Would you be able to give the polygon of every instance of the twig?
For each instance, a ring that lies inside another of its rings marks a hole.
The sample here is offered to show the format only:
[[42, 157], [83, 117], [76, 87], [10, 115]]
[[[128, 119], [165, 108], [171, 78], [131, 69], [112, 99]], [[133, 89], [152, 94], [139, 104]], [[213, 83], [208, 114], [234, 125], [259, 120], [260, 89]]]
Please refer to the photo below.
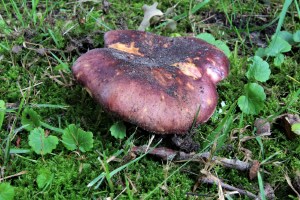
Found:
[[[205, 160], [209, 159], [211, 153], [207, 152], [197, 154], [191, 153], [186, 153], [181, 151], [177, 151], [163, 147], [159, 147], [161, 148], [155, 148], [150, 152], [149, 153], [150, 155], [154, 155], [164, 160], [169, 161], [177, 161], [192, 160], [205, 162]], [[252, 165], [252, 163], [244, 162], [237, 159], [233, 159], [223, 158], [215, 156], [213, 156], [211, 160], [218, 164], [220, 164], [225, 167], [235, 169], [242, 171], [245, 171], [250, 169]], [[147, 147], [148, 146], [144, 145], [143, 146], [135, 147], [132, 148], [132, 152], [138, 154], [140, 154], [146, 152]]]
[[227, 190], [236, 191], [240, 194], [245, 195], [251, 198], [255, 199], [257, 196], [254, 194], [248, 191], [238, 188], [235, 187], [222, 182], [221, 180], [218, 181], [214, 178], [206, 177], [202, 177], [197, 181], [201, 181], [202, 183], [213, 184], [220, 184], [222, 188]]
[[22, 171], [18, 173], [16, 173], [16, 174], [1, 178], [0, 177], [0, 182], [6, 179], [12, 178], [18, 176], [22, 175], [27, 173], [27, 171]]

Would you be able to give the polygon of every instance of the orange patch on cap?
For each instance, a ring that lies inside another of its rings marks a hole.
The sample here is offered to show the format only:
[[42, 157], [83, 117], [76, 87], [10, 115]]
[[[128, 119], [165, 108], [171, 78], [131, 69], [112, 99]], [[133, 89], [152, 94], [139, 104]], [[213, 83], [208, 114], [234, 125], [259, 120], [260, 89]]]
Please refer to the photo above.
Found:
[[134, 47], [135, 43], [136, 42], [131, 42], [130, 45], [126, 44], [125, 44], [118, 42], [119, 43], [115, 43], [108, 46], [110, 48], [117, 49], [117, 50], [132, 54], [140, 56], [144, 56], [145, 55], [139, 52], [139, 48]]
[[202, 77], [202, 75], [194, 63], [190, 62], [178, 62], [180, 63], [175, 63], [170, 66], [173, 66], [179, 68], [182, 73], [195, 79], [198, 79]]

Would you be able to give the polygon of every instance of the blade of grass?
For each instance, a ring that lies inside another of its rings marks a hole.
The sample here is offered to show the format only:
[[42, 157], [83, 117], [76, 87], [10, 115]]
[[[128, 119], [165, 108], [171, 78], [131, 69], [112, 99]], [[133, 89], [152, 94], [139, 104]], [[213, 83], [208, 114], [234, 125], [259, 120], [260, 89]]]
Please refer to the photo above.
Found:
[[39, 0], [32, 0], [32, 4], [31, 2], [32, 6], [32, 8], [31, 12], [34, 24], [35, 26], [37, 22], [37, 18], [36, 9], [39, 2]]
[[32, 151], [29, 149], [13, 149], [11, 148], [10, 150], [10, 154], [24, 154], [29, 153]]
[[68, 72], [71, 72], [68, 65], [65, 63], [54, 54], [51, 52], [50, 52], [55, 59], [61, 64], [62, 68]]
[[[54, 34], [54, 32], [50, 29], [48, 29], [48, 32], [53, 40], [56, 46], [56, 47], [60, 47], [60, 46], [59, 42]], [[52, 54], [51, 51], [50, 53]]]
[[2, 4], [5, 10], [8, 17], [11, 18], [11, 12], [8, 11], [6, 4], [4, 1], [5, 0], [2, 0]]
[[277, 152], [273, 154], [264, 160], [260, 163], [262, 165], [269, 161], [270, 160], [277, 155], [281, 154], [283, 152]]
[[[207, 141], [204, 142], [204, 148], [205, 150], [209, 148], [214, 142], [219, 140], [221, 136], [222, 138], [224, 133], [225, 134], [228, 131], [224, 131], [227, 123], [231, 121], [229, 120], [233, 115], [233, 113], [236, 107], [237, 103], [237, 101], [235, 101], [230, 107], [226, 115], [222, 120], [217, 127], [212, 133], [207, 136]], [[223, 135], [222, 133], [223, 130]]]
[[285, 0], [282, 10], [279, 16], [279, 19], [275, 34], [275, 36], [276, 38], [278, 34], [281, 29], [282, 26], [286, 15], [288, 9], [293, 0]]
[[[131, 161], [127, 163], [126, 164], [119, 167], [111, 172], [110, 173], [110, 177], [112, 177], [116, 174], [123, 170], [132, 164], [138, 161], [144, 157], [156, 147], [160, 142], [160, 141], [155, 145], [153, 146], [155, 147], [151, 147], [148, 151]], [[87, 187], [91, 187], [97, 183], [99, 181], [100, 181], [95, 187], [96, 190], [101, 184], [105, 176], [105, 172], [102, 172], [102, 173], [88, 184]]]
[[21, 14], [19, 9], [16, 4], [14, 0], [10, 0], [11, 3], [14, 11], [18, 19], [22, 24], [23, 28], [25, 25], [22, 14]]
[[30, 107], [35, 108], [50, 108], [61, 109], [65, 109], [69, 108], [69, 106], [61, 105], [47, 104], [30, 104]]
[[295, 6], [297, 10], [297, 13], [300, 20], [300, 10], [299, 5], [297, 0], [294, 0]]
[[257, 173], [259, 188], [260, 192], [259, 196], [260, 195], [261, 200], [266, 200], [265, 192], [264, 189], [263, 180], [259, 171]]
[[6, 166], [10, 158], [10, 149], [11, 139], [14, 134], [14, 130], [16, 125], [17, 120], [15, 119], [18, 119], [21, 113], [21, 111], [25, 102], [27, 94], [28, 93], [24, 93], [24, 94], [20, 103], [17, 114], [16, 113], [16, 117], [12, 124], [12, 126], [8, 135], [6, 139], [6, 143], [4, 157], [4, 166]]
[[6, 110], [5, 103], [3, 100], [0, 100], [0, 130], [1, 130], [5, 115]]
[[56, 132], [63, 134], [64, 132], [64, 130], [56, 127], [54, 127], [46, 123], [42, 122], [41, 121], [41, 126], [43, 126], [43, 127]]

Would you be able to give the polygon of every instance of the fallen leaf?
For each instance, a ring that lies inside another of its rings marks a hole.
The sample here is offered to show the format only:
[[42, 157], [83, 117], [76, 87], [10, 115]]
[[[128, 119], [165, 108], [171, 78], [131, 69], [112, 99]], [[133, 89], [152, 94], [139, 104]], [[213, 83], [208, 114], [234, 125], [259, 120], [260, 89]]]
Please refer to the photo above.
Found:
[[[297, 134], [297, 124], [299, 124], [300, 123], [300, 119], [299, 115], [295, 114], [285, 114], [277, 120], [277, 121], [281, 127], [282, 127], [285, 134], [287, 138], [291, 140], [296, 138]], [[294, 124], [294, 128], [293, 126]]]
[[160, 10], [156, 8], [158, 4], [156, 1], [154, 4], [150, 6], [145, 4], [145, 6], [144, 4], [142, 8], [144, 11], [144, 17], [139, 27], [138, 26], [138, 30], [143, 31], [145, 31], [150, 25], [150, 21], [152, 17], [157, 16], [162, 16], [163, 14], [164, 13]]
[[257, 177], [257, 173], [260, 167], [260, 165], [259, 161], [255, 160], [252, 162], [252, 165], [249, 171], [249, 176], [250, 180], [252, 180]]
[[21, 52], [22, 51], [22, 47], [18, 45], [14, 45], [11, 50], [13, 53], [17, 54]]
[[254, 125], [255, 126], [257, 135], [271, 135], [271, 131], [270, 128], [271, 128], [270, 124], [267, 120], [262, 118], [259, 118], [255, 120]]

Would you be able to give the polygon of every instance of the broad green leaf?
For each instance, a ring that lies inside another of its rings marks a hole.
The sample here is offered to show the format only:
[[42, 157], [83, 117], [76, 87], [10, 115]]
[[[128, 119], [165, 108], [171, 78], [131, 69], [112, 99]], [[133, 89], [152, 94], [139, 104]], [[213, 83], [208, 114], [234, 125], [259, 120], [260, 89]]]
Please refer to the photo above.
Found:
[[91, 132], [87, 132], [78, 127], [74, 124], [70, 124], [64, 131], [63, 135], [62, 136], [62, 141], [64, 145], [67, 149], [72, 151], [76, 149], [78, 149], [83, 152], [90, 151], [93, 147], [93, 133]]
[[300, 123], [297, 123], [293, 124], [291, 128], [292, 132], [293, 132], [298, 135], [300, 135]]
[[224, 52], [227, 57], [231, 57], [230, 56], [231, 53], [229, 48], [226, 44], [226, 43], [220, 40], [215, 40], [214, 36], [208, 33], [203, 33], [199, 34], [195, 37], [201, 39], [215, 46]]
[[272, 37], [272, 40], [268, 47], [265, 50], [267, 56], [276, 56], [280, 53], [282, 53], [287, 52], [291, 50], [291, 45], [286, 41], [280, 37]]
[[111, 135], [117, 139], [123, 139], [126, 135], [126, 127], [122, 121], [120, 121], [115, 123], [110, 127], [110, 129]]
[[0, 183], [0, 200], [12, 200], [14, 199], [15, 191], [14, 193], [14, 188], [8, 183]]
[[29, 144], [36, 153], [39, 154], [44, 155], [52, 152], [56, 147], [59, 141], [57, 137], [55, 136], [47, 136], [45, 135], [45, 131], [41, 128], [36, 128], [31, 131], [30, 130], [29, 139]]
[[256, 83], [249, 83], [244, 86], [245, 94], [244, 96], [239, 97], [238, 101], [238, 105], [242, 111], [243, 112], [246, 114], [258, 114], [261, 109], [262, 109], [264, 105], [264, 101], [266, 98], [266, 94], [265, 96], [264, 90], [261, 86]]
[[296, 31], [293, 35], [293, 40], [296, 42], [300, 42], [300, 30]]
[[0, 130], [1, 130], [5, 115], [5, 111], [6, 107], [5, 106], [5, 102], [2, 100], [0, 100]]
[[280, 54], [277, 55], [274, 59], [274, 64], [275, 66], [280, 67], [284, 61], [284, 55], [280, 53]]
[[253, 62], [250, 65], [248, 70], [246, 74], [247, 78], [249, 79], [253, 78], [257, 80], [258, 81], [264, 82], [268, 80], [270, 76], [271, 72], [269, 68], [269, 64], [260, 57], [259, 56], [255, 56], [249, 59]]
[[31, 108], [25, 108], [23, 112], [22, 113], [21, 122], [23, 126], [27, 126], [24, 128], [28, 131], [30, 131], [34, 129], [40, 127], [41, 123], [40, 120], [40, 116]]

